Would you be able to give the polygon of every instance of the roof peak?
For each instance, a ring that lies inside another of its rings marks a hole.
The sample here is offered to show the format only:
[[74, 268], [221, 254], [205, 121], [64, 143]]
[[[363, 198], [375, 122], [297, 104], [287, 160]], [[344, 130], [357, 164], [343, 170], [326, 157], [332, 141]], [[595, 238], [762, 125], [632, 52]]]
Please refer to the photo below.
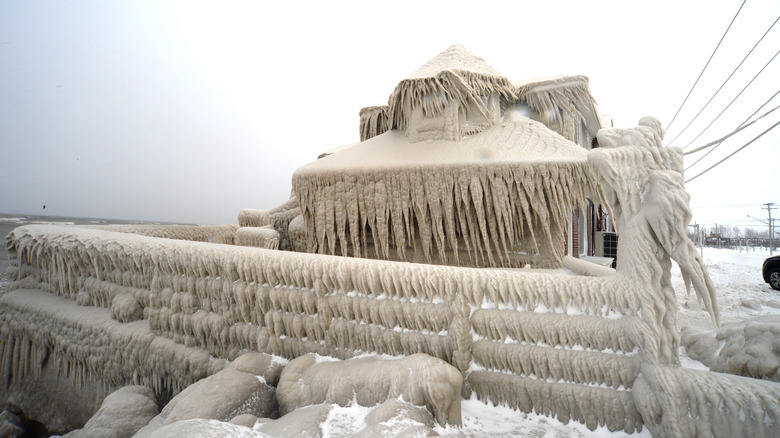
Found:
[[508, 79], [481, 58], [474, 55], [461, 45], [453, 45], [426, 63], [398, 84], [388, 100], [389, 107], [387, 113], [389, 121], [388, 128], [406, 130], [411, 116], [416, 109], [421, 107], [426, 117], [437, 117], [451, 102], [456, 102], [460, 112], [473, 105], [485, 116], [488, 112], [482, 97], [496, 94], [507, 100], [515, 99], [514, 89]]
[[504, 78], [500, 72], [489, 64], [482, 58], [477, 56], [472, 53], [462, 45], [452, 45], [424, 64], [412, 73], [407, 79], [417, 79], [434, 77], [443, 71], [462, 72], [466, 72], [474, 74]]

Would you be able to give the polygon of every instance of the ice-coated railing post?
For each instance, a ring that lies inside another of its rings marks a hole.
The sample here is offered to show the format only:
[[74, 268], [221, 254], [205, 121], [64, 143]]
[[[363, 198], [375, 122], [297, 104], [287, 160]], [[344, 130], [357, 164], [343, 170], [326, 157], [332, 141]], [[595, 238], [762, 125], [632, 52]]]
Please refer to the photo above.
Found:
[[692, 216], [689, 204], [690, 197], [684, 187], [681, 149], [673, 147], [663, 147], [662, 142], [664, 133], [659, 121], [651, 117], [644, 117], [636, 128], [624, 129], [610, 128], [599, 131], [598, 140], [601, 147], [590, 152], [588, 160], [590, 174], [598, 183], [605, 201], [612, 211], [620, 238], [618, 245], [618, 275], [635, 284], [635, 291], [642, 301], [642, 318], [645, 340], [642, 355], [650, 362], [662, 364], [678, 364], [679, 335], [676, 325], [677, 302], [671, 283], [671, 258], [680, 265], [687, 288], [692, 283], [698, 297], [717, 325], [718, 311], [714, 287], [700, 258], [687, 234], [687, 228]]

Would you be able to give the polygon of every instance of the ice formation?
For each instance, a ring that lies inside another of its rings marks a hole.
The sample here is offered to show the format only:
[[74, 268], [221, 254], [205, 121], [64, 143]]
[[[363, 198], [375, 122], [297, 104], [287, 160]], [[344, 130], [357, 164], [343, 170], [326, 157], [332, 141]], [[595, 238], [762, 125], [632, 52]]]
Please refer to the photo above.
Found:
[[307, 354], [291, 361], [282, 372], [277, 390], [280, 414], [284, 415], [300, 407], [324, 403], [346, 406], [354, 402], [362, 406], [371, 407], [399, 397], [415, 406], [425, 406], [441, 425], [462, 423], [460, 410], [462, 375], [458, 370], [442, 360], [433, 358], [425, 354], [417, 354], [389, 360], [375, 357], [364, 357], [341, 361], [318, 361], [315, 354]]
[[257, 247], [269, 249], [279, 249], [280, 239], [280, 234], [271, 224], [260, 227], [242, 227], [236, 230], [234, 237], [234, 245]]
[[297, 169], [293, 177], [293, 188], [300, 205], [310, 246], [301, 250], [328, 254], [476, 266], [521, 267], [529, 263], [541, 267], [560, 267], [564, 244], [564, 229], [574, 204], [584, 201], [590, 187], [586, 174], [586, 152], [533, 120], [509, 120], [460, 141], [432, 140], [423, 144], [413, 143], [401, 132], [393, 130]]
[[291, 250], [291, 244], [289, 240], [288, 225], [295, 218], [300, 215], [300, 210], [296, 197], [292, 197], [285, 203], [269, 210], [246, 209], [240, 210], [238, 219], [240, 227], [245, 228], [271, 226], [279, 233], [279, 238], [278, 249], [287, 250]]
[[110, 225], [92, 225], [86, 226], [92, 229], [99, 229], [118, 232], [143, 235], [153, 237], [227, 244], [233, 244], [234, 235], [237, 230], [236, 226], [227, 224], [225, 225], [178, 225], [174, 226], [162, 225], [132, 224], [112, 224]]
[[[461, 46], [451, 46], [398, 84], [385, 106], [366, 107], [361, 110], [361, 143], [333, 153], [296, 171], [293, 177], [293, 189], [299, 201], [308, 245], [296, 250], [349, 256], [485, 267], [521, 267], [527, 264], [544, 268], [561, 266], [565, 228], [574, 205], [583, 205], [587, 195], [595, 192], [584, 171], [587, 151], [576, 144], [590, 147], [590, 136], [583, 133], [588, 121], [583, 114], [594, 105], [585, 77], [580, 76], [528, 82], [516, 86], [487, 63]], [[512, 108], [525, 102], [547, 115], [539, 117], [544, 123], [560, 123], [559, 136], [547, 126], [525, 119], [514, 120]]]
[[[259, 376], [244, 352], [257, 351], [303, 362], [313, 353], [345, 361], [310, 365], [349, 369], [352, 358], [369, 353], [412, 357], [421, 352], [459, 374], [461, 394], [523, 410], [631, 433], [646, 425], [660, 436], [681, 433], [727, 435], [735, 430], [770, 436], [778, 434], [778, 384], [713, 373], [693, 373], [677, 367], [680, 339], [675, 324], [677, 305], [669, 277], [673, 258], [717, 325], [718, 311], [713, 285], [685, 232], [690, 216], [679, 149], [662, 147], [663, 132], [657, 120], [646, 118], [636, 128], [601, 130], [597, 148], [588, 152], [592, 136], [592, 101], [583, 77], [552, 78], [513, 85], [479, 59], [454, 46], [399, 85], [387, 105], [361, 112], [362, 142], [330, 153], [294, 173], [292, 199], [271, 210], [242, 210], [236, 227], [158, 226], [93, 227], [36, 225], [18, 227], [5, 238], [14, 271], [10, 291], [0, 297], [0, 394], [16, 398], [43, 375], [106, 395], [121, 386], [139, 383], [153, 389], [158, 400], [185, 394], [166, 411], [170, 416], [179, 405], [181, 424], [199, 416], [250, 422], [253, 414], [238, 408], [221, 413], [197, 402], [195, 381], [225, 381], [224, 386]], [[574, 207], [587, 199], [604, 202], [620, 233], [616, 271], [563, 256], [564, 234]], [[452, 372], [446, 371], [426, 377], [420, 371], [408, 380], [428, 384], [445, 381], [457, 393]], [[424, 402], [440, 422], [454, 418], [438, 397]], [[513, 117], [508, 109], [519, 102], [535, 109], [537, 121]], [[382, 386], [375, 403], [402, 393]], [[147, 429], [170, 427], [159, 417]], [[333, 383], [334, 396], [347, 388]], [[358, 365], [353, 374], [369, 379]], [[189, 415], [203, 407], [208, 414]], [[322, 414], [315, 405], [303, 409]], [[263, 373], [269, 386], [275, 378]], [[719, 417], [706, 425], [700, 419]]]
[[751, 437], [763, 436], [768, 437], [777, 436], [780, 431], [780, 383], [770, 382], [726, 374], [675, 367], [657, 367], [643, 364], [642, 371], [635, 384], [632, 396], [640, 410], [644, 421], [654, 436], [665, 437], [696, 436]]
[[594, 107], [596, 103], [590, 93], [587, 76], [564, 76], [543, 79], [531, 80], [515, 83], [516, 93], [520, 100], [527, 103], [535, 112], [541, 122], [566, 138], [573, 140], [583, 135], [581, 127], [589, 125], [587, 118], [596, 114]]
[[599, 184], [601, 192], [614, 214], [617, 229], [626, 244], [618, 247], [618, 256], [622, 263], [618, 273], [640, 284], [639, 294], [650, 292], [656, 296], [649, 298], [643, 309], [643, 319], [655, 326], [649, 329], [657, 332], [659, 354], [656, 358], [662, 363], [676, 363], [679, 342], [675, 319], [678, 305], [671, 283], [671, 258], [681, 267], [687, 288], [692, 283], [698, 297], [717, 325], [718, 311], [714, 287], [698, 254], [686, 233], [692, 215], [689, 205], [689, 196], [684, 188], [682, 169], [682, 151], [678, 148], [662, 147], [663, 131], [657, 119], [646, 117], [641, 120], [639, 127], [628, 129], [602, 129], [598, 135], [600, 148], [592, 152], [588, 159], [592, 176]]
[[690, 357], [700, 361], [714, 371], [780, 382], [780, 346], [777, 341], [780, 336], [780, 317], [773, 315], [767, 315], [725, 325], [713, 336], [709, 333], [697, 333], [691, 330], [683, 330], [681, 342]]
[[380, 106], [365, 107], [360, 110], [360, 140], [364, 141], [388, 131], [390, 128], [388, 116], [388, 111], [389, 107], [385, 104]]

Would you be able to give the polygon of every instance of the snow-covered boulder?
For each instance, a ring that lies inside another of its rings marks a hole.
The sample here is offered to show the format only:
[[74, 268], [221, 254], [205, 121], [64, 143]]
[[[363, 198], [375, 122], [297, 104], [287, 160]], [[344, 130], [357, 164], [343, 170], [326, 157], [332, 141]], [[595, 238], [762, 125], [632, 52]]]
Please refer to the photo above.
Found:
[[688, 356], [702, 362], [714, 371], [780, 382], [780, 315], [765, 315], [724, 325], [714, 336], [711, 332], [700, 332], [690, 329], [684, 329], [681, 338], [681, 343], [686, 349]]
[[277, 414], [277, 405], [273, 387], [266, 382], [278, 380], [280, 363], [269, 356], [258, 353], [250, 353], [236, 359], [230, 366], [215, 374], [203, 379], [188, 387], [172, 399], [152, 421], [138, 433], [139, 438], [155, 436], [155, 431], [167, 425], [193, 419], [217, 420], [224, 423], [239, 415], [250, 414], [259, 417], [275, 418]]
[[264, 419], [259, 420], [254, 429], [271, 437], [299, 436], [297, 437], [314, 436], [320, 436], [320, 425], [326, 422], [333, 405], [327, 404], [316, 404], [318, 405], [307, 406], [297, 409], [287, 414], [276, 420]]
[[103, 437], [126, 438], [131, 437], [157, 415], [158, 411], [154, 393], [149, 387], [135, 385], [123, 387], [106, 397], [100, 408], [86, 424], [83, 428], [72, 431], [64, 436], [68, 438], [99, 438]]
[[391, 399], [374, 409], [366, 415], [366, 427], [360, 431], [359, 436], [364, 437], [418, 437], [438, 436], [433, 429], [435, 425], [433, 417], [425, 408], [408, 403], [399, 399]]
[[278, 419], [258, 418], [248, 414], [239, 415], [228, 423], [211, 420], [195, 419], [176, 422], [157, 429], [150, 438], [205, 436], [223, 436], [255, 438], [322, 437], [328, 436], [370, 438], [399, 438], [440, 436], [436, 431], [433, 416], [424, 407], [416, 406], [396, 398], [372, 408], [352, 405], [345, 407], [326, 403], [301, 407]]
[[362, 406], [374, 406], [390, 399], [400, 397], [416, 406], [425, 406], [440, 424], [461, 424], [461, 397], [462, 375], [456, 368], [439, 359], [423, 354], [416, 354], [398, 359], [384, 359], [380, 357], [363, 357], [344, 361], [320, 360], [316, 354], [308, 354], [290, 361], [283, 371], [277, 389], [280, 414], [284, 415], [300, 407], [323, 403], [334, 403], [344, 407], [354, 402]]

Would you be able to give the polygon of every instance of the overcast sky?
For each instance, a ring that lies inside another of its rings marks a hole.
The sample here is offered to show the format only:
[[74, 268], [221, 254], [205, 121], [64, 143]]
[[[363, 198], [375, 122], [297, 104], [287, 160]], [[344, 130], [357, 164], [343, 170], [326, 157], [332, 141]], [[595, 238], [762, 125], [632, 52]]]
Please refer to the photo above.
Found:
[[[358, 111], [364, 106], [385, 103], [398, 81], [452, 44], [463, 44], [511, 79], [562, 74], [586, 74], [601, 112], [613, 115], [615, 126], [631, 127], [644, 115], [653, 115], [668, 125], [735, 14], [742, 1], [667, 1], [361, 2], [31, 1], [0, 1], [0, 212], [206, 223], [236, 223], [240, 208], [271, 208], [289, 198], [292, 172], [325, 150], [358, 141]], [[767, 218], [759, 203], [780, 202], [780, 127], [688, 185], [698, 223], [763, 226], [746, 215]], [[685, 107], [667, 134], [668, 142], [684, 128], [780, 14], [780, 1], [748, 1]], [[780, 25], [769, 34], [694, 124], [674, 143], [684, 147], [709, 124], [780, 48]], [[729, 133], [780, 89], [780, 60], [774, 59], [734, 104], [689, 149]], [[780, 109], [719, 148], [685, 173], [690, 179], [780, 120]], [[780, 105], [779, 95], [762, 112]], [[700, 156], [685, 157], [688, 165]]]

